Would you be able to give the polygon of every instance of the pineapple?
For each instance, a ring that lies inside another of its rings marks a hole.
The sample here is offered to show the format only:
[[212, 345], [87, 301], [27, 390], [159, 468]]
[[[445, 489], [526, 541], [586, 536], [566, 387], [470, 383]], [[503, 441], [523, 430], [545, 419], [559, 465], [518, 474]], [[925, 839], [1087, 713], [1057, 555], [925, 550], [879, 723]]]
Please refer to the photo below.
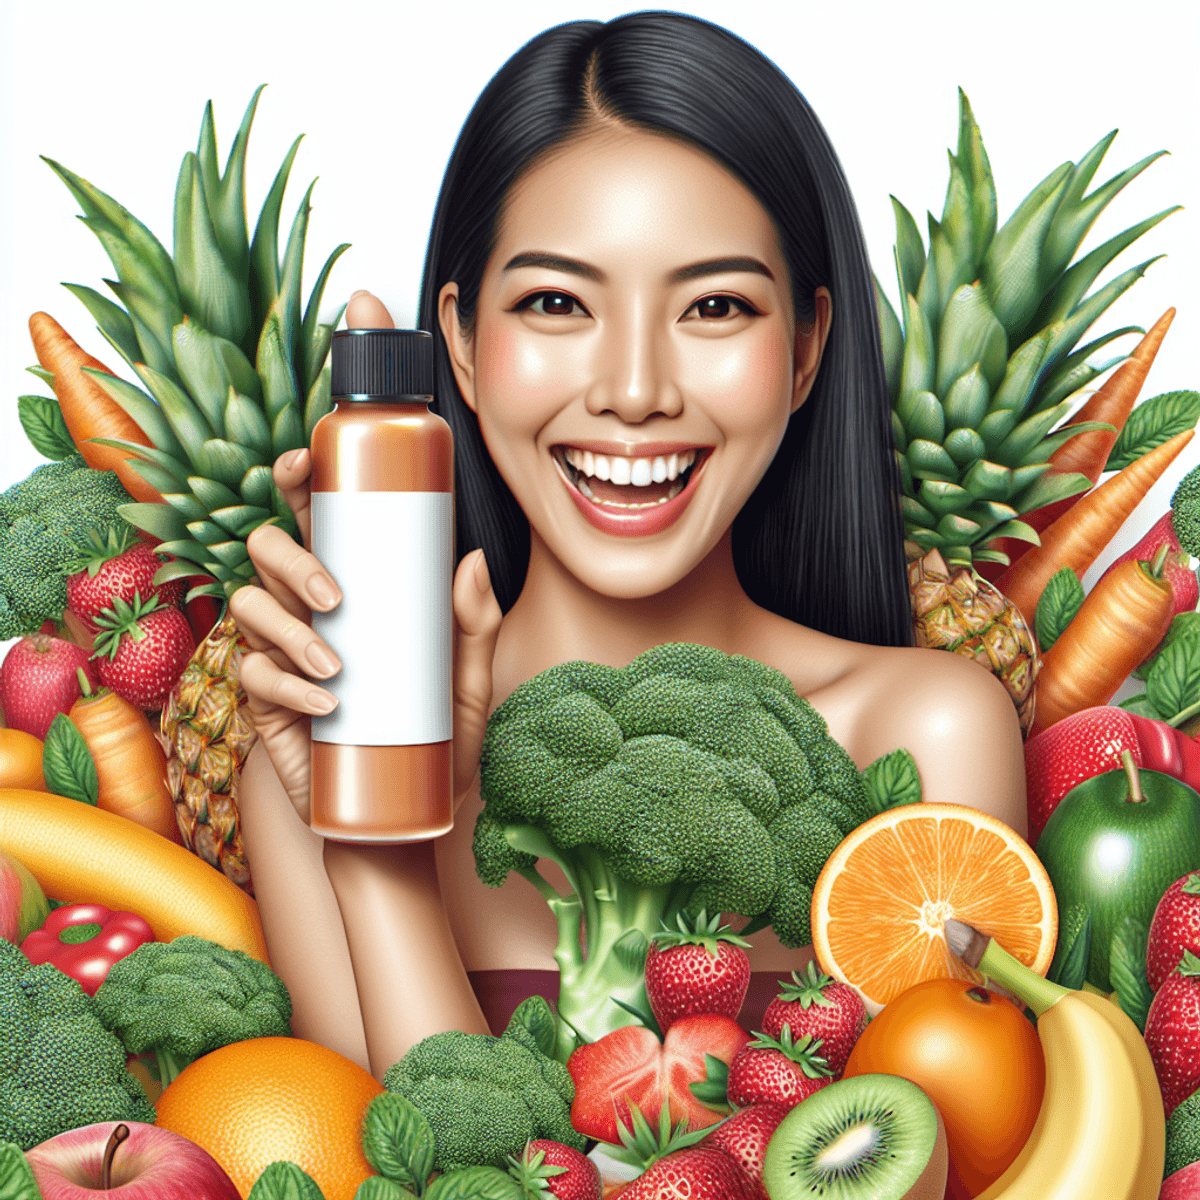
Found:
[[950, 180], [941, 221], [928, 215], [928, 251], [911, 214], [893, 197], [897, 228], [895, 255], [904, 327], [875, 280], [902, 493], [915, 642], [971, 656], [997, 673], [1013, 697], [1025, 733], [1031, 727], [1038, 652], [1035, 639], [1018, 610], [978, 573], [977, 564], [1008, 564], [999, 539], [1039, 540], [1020, 515], [1085, 491], [1091, 484], [1083, 474], [1048, 474], [1050, 456], [1072, 435], [1103, 426], [1093, 422], [1063, 427], [1078, 391], [1122, 359], [1091, 366], [1087, 358], [1133, 328], [1117, 329], [1075, 349], [1084, 332], [1155, 260], [1142, 262], [1085, 296], [1100, 273], [1120, 252], [1176, 208], [1153, 215], [1071, 263], [1087, 231], [1109, 201], [1163, 152], [1151, 155], [1084, 195], [1116, 132], [1108, 134], [1078, 162], [1058, 166], [1023, 201], [1000, 229], [990, 164], [966, 96], [961, 91], [958, 154], [950, 154]]
[[[98, 371], [91, 375], [145, 432], [153, 447], [110, 441], [135, 456], [137, 471], [164, 497], [165, 504], [132, 503], [119, 510], [133, 525], [163, 540], [160, 549], [178, 559], [161, 569], [156, 580], [203, 576], [209, 580], [188, 593], [225, 598], [255, 576], [244, 541], [258, 525], [272, 521], [299, 537], [292, 514], [272, 480], [272, 464], [279, 454], [307, 445], [314, 425], [331, 408], [328, 352], [336, 322], [320, 323], [318, 310], [330, 268], [347, 246], [341, 244], [328, 258], [301, 313], [301, 277], [311, 185], [294, 220], [281, 265], [278, 253], [278, 224], [283, 195], [299, 140], [292, 144], [262, 207], [252, 239], [247, 230], [244, 195], [244, 156], [261, 86], [250, 101], [222, 174], [219, 170], [211, 101], [205, 109], [197, 151], [185, 154], [176, 188], [173, 256], [128, 211], [84, 179], [47, 159], [84, 209], [84, 220], [110, 254], [118, 279], [107, 283], [120, 305], [88, 287], [68, 285], [97, 321], [101, 332], [135, 372], [144, 388]], [[196, 650], [163, 712], [160, 737], [168, 758], [168, 778], [185, 844], [247, 890], [253, 891], [241, 839], [237, 798], [239, 769], [256, 736], [236, 674], [244, 644], [227, 614]]]

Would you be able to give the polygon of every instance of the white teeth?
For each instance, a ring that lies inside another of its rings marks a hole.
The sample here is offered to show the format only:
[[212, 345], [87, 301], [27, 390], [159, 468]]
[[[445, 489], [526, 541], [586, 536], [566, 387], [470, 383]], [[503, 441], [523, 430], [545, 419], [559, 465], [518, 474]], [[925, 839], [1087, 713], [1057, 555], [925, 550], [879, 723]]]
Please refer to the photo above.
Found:
[[610, 478], [610, 461], [607, 456], [595, 455], [594, 457], [595, 477], [603, 481], [608, 481]]
[[653, 461], [652, 472], [652, 482], [659, 483], [666, 481], [668, 477], [666, 460], [661, 456], [657, 456]]
[[669, 455], [634, 459], [622, 456], [598, 454], [572, 447], [565, 447], [563, 453], [564, 460], [582, 477], [610, 481], [618, 485], [648, 486], [652, 483], [673, 482], [695, 462], [698, 453], [695, 449]]
[[617, 485], [628, 485], [632, 478], [632, 462], [627, 458], [614, 456], [611, 460], [611, 481]]
[[631, 483], [640, 487], [648, 486], [652, 481], [652, 467], [651, 460], [646, 458], [638, 458], [633, 463], [631, 473]]
[[673, 453], [667, 461], [667, 478], [672, 481], [676, 479], [679, 473], [679, 458], [678, 454]]
[[593, 453], [586, 450], [583, 454], [583, 460], [582, 469], [585, 474], [589, 476], [594, 475], [595, 471], [594, 461], [595, 462]]

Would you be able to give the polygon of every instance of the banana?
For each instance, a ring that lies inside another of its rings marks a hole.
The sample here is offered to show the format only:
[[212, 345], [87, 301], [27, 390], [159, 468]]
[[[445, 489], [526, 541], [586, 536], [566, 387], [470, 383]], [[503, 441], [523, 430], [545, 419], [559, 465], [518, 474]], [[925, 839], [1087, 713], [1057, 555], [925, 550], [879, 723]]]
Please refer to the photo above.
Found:
[[976, 1200], [1156, 1200], [1161, 1182], [1165, 1134], [1161, 1096], [1146, 1045], [1130, 1019], [1106, 998], [1065, 989], [1041, 978], [1009, 955], [999, 944], [956, 921], [947, 921], [947, 941], [965, 962], [1006, 986], [1034, 1009], [1046, 1063], [1046, 1083], [1042, 1105], [1031, 1135], [1012, 1165]]

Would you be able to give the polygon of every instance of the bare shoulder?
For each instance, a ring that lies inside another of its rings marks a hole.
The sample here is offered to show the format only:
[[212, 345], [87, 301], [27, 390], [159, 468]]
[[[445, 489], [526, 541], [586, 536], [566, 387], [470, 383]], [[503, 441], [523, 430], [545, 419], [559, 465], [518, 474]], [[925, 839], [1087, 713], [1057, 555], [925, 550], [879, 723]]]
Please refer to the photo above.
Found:
[[768, 659], [790, 676], [797, 688], [825, 718], [832, 736], [844, 746], [861, 768], [894, 749], [907, 749], [916, 760], [926, 801], [968, 804], [999, 817], [1023, 835], [1026, 830], [1024, 759], [1016, 710], [1005, 688], [988, 670], [961, 656], [941, 650], [869, 646], [820, 635], [793, 625], [776, 630], [775, 653]]

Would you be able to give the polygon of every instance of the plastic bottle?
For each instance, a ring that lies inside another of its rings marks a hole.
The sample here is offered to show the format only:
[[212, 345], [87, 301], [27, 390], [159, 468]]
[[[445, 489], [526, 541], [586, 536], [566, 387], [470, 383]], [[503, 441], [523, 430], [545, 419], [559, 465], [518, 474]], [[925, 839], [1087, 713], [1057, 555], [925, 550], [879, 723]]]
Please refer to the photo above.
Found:
[[340, 656], [344, 668], [324, 684], [340, 701], [331, 715], [312, 718], [312, 796], [310, 826], [333, 840], [388, 843], [430, 838], [450, 830], [453, 818], [451, 746], [453, 514], [453, 443], [449, 425], [429, 411], [434, 377], [431, 335], [417, 330], [347, 330], [334, 333], [332, 352], [333, 410], [318, 422], [312, 435], [312, 550], [337, 582], [344, 601], [330, 613], [313, 613], [313, 628]]

